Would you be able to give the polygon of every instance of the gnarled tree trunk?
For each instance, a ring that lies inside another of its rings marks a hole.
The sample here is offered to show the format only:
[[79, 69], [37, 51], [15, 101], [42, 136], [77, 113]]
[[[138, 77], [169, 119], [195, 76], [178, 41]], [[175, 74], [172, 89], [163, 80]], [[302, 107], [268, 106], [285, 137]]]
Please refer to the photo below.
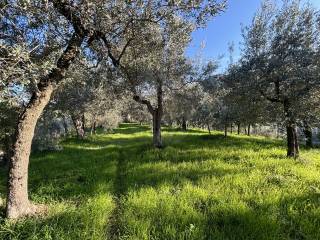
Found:
[[76, 131], [77, 137], [79, 139], [83, 139], [85, 135], [84, 126], [83, 115], [72, 115], [72, 118], [74, 126]]
[[32, 97], [24, 112], [20, 115], [18, 125], [16, 131], [14, 144], [13, 145], [12, 154], [9, 167], [8, 187], [7, 204], [7, 217], [14, 219], [23, 216], [33, 214], [37, 211], [37, 208], [29, 202], [28, 195], [28, 167], [32, 141], [36, 124], [45, 107], [49, 102], [53, 89], [53, 85], [48, 83], [48, 86], [44, 87], [41, 92], [35, 93]]
[[157, 107], [153, 107], [150, 101], [141, 98], [140, 96], [136, 95], [133, 98], [135, 101], [146, 105], [151, 115], [152, 113], [153, 127], [153, 143], [154, 147], [158, 148], [162, 148], [163, 145], [161, 135], [161, 123], [163, 112], [163, 95], [162, 84], [160, 81], [157, 87]]
[[[48, 75], [40, 80], [37, 86], [38, 90], [33, 94], [25, 109], [19, 117], [15, 135], [15, 139], [13, 145], [12, 154], [9, 165], [8, 187], [7, 196], [6, 214], [8, 218], [14, 219], [29, 215], [36, 213], [39, 208], [29, 202], [28, 195], [28, 167], [32, 141], [36, 124], [45, 107], [48, 103], [54, 89], [54, 85], [63, 79], [68, 68], [71, 63], [79, 53], [79, 49], [84, 38], [84, 34], [74, 33], [67, 47], [58, 60], [56, 68], [52, 69]], [[67, 11], [61, 4], [61, 11]], [[65, 13], [68, 18], [72, 18], [69, 14]], [[78, 32], [82, 30], [81, 28], [77, 28]]]

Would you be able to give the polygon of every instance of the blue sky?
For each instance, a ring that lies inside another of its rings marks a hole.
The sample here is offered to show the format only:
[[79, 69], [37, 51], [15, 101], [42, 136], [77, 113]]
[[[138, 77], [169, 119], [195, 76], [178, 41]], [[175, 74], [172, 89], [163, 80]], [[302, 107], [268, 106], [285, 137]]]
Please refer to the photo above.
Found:
[[[234, 42], [235, 48], [234, 59], [239, 55], [239, 43], [241, 40], [241, 24], [245, 25], [249, 24], [254, 14], [261, 4], [261, 0], [228, 0], [228, 7], [224, 13], [210, 21], [206, 28], [197, 30], [193, 33], [192, 40], [187, 50], [187, 55], [194, 58], [201, 55], [204, 61], [212, 59], [216, 59], [220, 56], [225, 55], [220, 61], [222, 70], [227, 65], [229, 60], [228, 51], [228, 43]], [[313, 5], [320, 9], [320, 0], [309, 0]], [[203, 43], [204, 47], [202, 50], [200, 47]]]

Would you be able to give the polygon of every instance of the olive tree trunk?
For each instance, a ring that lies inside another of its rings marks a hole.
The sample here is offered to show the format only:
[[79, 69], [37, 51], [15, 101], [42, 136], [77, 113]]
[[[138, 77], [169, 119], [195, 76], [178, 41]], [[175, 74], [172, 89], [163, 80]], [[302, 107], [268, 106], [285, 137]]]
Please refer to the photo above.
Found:
[[73, 115], [72, 118], [74, 126], [76, 131], [77, 137], [79, 139], [83, 139], [85, 135], [84, 120], [82, 115]]
[[12, 156], [10, 160], [9, 167], [8, 188], [6, 212], [8, 218], [14, 219], [23, 216], [35, 213], [37, 210], [35, 206], [29, 202], [28, 195], [28, 167], [32, 141], [36, 124], [40, 116], [50, 99], [53, 89], [52, 83], [50, 84], [40, 92], [33, 95], [29, 103], [24, 111], [20, 116], [16, 130], [15, 138], [12, 151]]
[[153, 143], [154, 147], [158, 148], [162, 148], [163, 146], [161, 135], [161, 124], [163, 113], [163, 97], [162, 82], [159, 82], [157, 88], [157, 106], [155, 107], [152, 106], [151, 102], [145, 99], [144, 99], [137, 95], [134, 95], [133, 99], [137, 102], [146, 105], [151, 115], [152, 113], [153, 129]]
[[7, 217], [13, 219], [19, 218], [27, 215], [31, 215], [38, 212], [39, 208], [29, 202], [28, 195], [28, 173], [29, 159], [32, 141], [36, 124], [45, 107], [49, 102], [52, 93], [54, 89], [54, 85], [63, 79], [68, 68], [71, 63], [79, 53], [79, 49], [85, 36], [74, 33], [69, 42], [67, 47], [57, 61], [57, 67], [51, 70], [47, 76], [41, 79], [37, 86], [38, 90], [34, 92], [25, 109], [19, 117], [12, 149], [12, 154], [9, 165], [8, 184], [6, 212]]
[[297, 134], [296, 126], [294, 124], [290, 124], [286, 126], [287, 134], [287, 156], [289, 157], [293, 157], [295, 158], [299, 156], [299, 145], [298, 141]]
[[[92, 124], [90, 133], [91, 135], [95, 135], [96, 133], [96, 120], [94, 119]], [[141, 123], [140, 124], [141, 126]]]
[[187, 123], [185, 117], [183, 117], [182, 120], [182, 126], [181, 124], [182, 128], [183, 131], [187, 131]]
[[287, 157], [291, 157], [296, 158], [299, 156], [299, 145], [297, 133], [296, 122], [294, 121], [293, 112], [292, 114], [290, 103], [288, 99], [285, 99], [283, 103], [284, 103], [284, 110], [286, 118], [286, 122], [287, 140]]
[[157, 108], [154, 112], [153, 117], [153, 145], [158, 148], [161, 148], [162, 146], [161, 129], [161, 123], [162, 115]]

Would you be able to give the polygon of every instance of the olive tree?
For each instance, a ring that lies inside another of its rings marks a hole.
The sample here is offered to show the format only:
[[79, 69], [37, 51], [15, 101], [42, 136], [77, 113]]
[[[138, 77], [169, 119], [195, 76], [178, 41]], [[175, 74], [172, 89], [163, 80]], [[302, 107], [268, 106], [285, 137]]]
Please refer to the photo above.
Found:
[[[30, 150], [36, 124], [57, 85], [63, 81], [68, 70], [83, 48], [100, 43], [101, 49], [116, 68], [120, 66], [122, 57], [134, 37], [131, 33], [131, 29], [143, 28], [143, 22], [152, 22], [161, 24], [174, 15], [178, 15], [187, 19], [191, 18], [200, 24], [204, 22], [206, 18], [224, 7], [224, 3], [201, 1], [192, 2], [188, 1], [146, 1], [140, 0], [127, 2], [123, 1], [74, 1], [70, 0], [28, 1], [21, 1], [9, 0], [1, 4], [1, 42], [5, 49], [18, 49], [17, 46], [22, 46], [28, 58], [35, 62], [45, 60], [48, 55], [54, 54], [47, 69], [40, 76], [31, 78], [32, 85], [26, 105], [19, 117], [16, 128], [9, 169], [7, 204], [7, 218], [17, 218], [35, 213], [44, 208], [31, 203], [28, 196], [28, 170]], [[27, 69], [27, 65], [23, 62], [18, 61], [20, 64], [14, 65], [18, 70]], [[5, 65], [4, 71], [9, 72], [9, 66], [1, 60], [1, 66]], [[13, 78], [5, 78], [11, 81], [17, 81]], [[11, 85], [6, 82], [4, 86]]]
[[287, 137], [287, 157], [297, 157], [299, 154], [299, 146], [297, 132], [297, 123], [305, 114], [304, 108], [306, 96], [314, 89], [319, 86], [319, 80], [317, 68], [317, 50], [319, 39], [319, 33], [316, 27], [316, 20], [317, 15], [314, 9], [308, 5], [302, 7], [299, 1], [291, 0], [293, 1], [285, 1], [282, 6], [278, 8], [266, 1], [261, 8], [252, 21], [251, 25], [244, 29], [244, 38], [243, 63], [248, 70], [248, 78], [251, 82], [251, 86], [258, 91], [261, 95], [275, 106], [281, 105], [283, 110], [283, 120], [286, 127]]

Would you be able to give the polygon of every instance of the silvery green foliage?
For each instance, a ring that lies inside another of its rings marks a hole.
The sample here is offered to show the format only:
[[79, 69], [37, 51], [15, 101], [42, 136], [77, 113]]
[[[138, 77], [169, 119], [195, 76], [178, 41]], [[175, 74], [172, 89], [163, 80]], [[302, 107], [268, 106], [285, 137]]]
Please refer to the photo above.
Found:
[[[0, 12], [1, 16], [0, 25], [2, 31], [0, 36], [1, 68], [1, 80], [0, 84], [2, 97], [23, 96], [23, 101], [27, 101], [28, 97], [37, 90], [37, 82], [51, 70], [55, 63], [58, 55], [65, 47], [74, 29], [81, 25], [95, 41], [89, 41], [82, 44], [87, 56], [92, 62], [103, 56], [105, 61], [109, 61], [118, 67], [120, 59], [128, 46], [134, 48], [145, 47], [138, 44], [150, 38], [148, 50], [152, 49], [154, 41], [157, 41], [157, 47], [161, 47], [159, 34], [153, 34], [165, 29], [170, 32], [179, 31], [179, 22], [186, 22], [189, 27], [205, 25], [204, 24], [211, 16], [215, 15], [225, 8], [225, 1], [183, 1], [154, 1], [146, 0], [124, 1], [77, 1], [69, 0], [65, 1], [53, 0], [44, 1], [28, 0], [7, 0], [0, 3]], [[74, 22], [69, 21], [56, 10], [62, 5], [75, 16]], [[152, 66], [159, 63], [158, 59], [154, 58], [149, 61]], [[183, 44], [185, 35], [175, 35]], [[168, 39], [166, 46], [172, 45]], [[145, 56], [140, 52], [139, 59]]]
[[35, 129], [35, 134], [32, 145], [32, 150], [35, 151], [43, 151], [48, 150], [55, 151], [62, 150], [63, 148], [59, 143], [62, 137], [65, 133], [65, 130], [63, 124], [63, 119], [59, 117], [57, 112], [52, 110], [53, 109], [47, 109], [42, 115], [37, 124], [36, 131]]
[[1, 99], [19, 98], [25, 102], [28, 98], [29, 94], [37, 90], [36, 85], [40, 78], [44, 77], [53, 66], [56, 60], [56, 56], [63, 48], [65, 44], [65, 37], [69, 37], [70, 31], [69, 26], [63, 18], [56, 14], [52, 6], [45, 1], [23, 1], [7, 0], [0, 3], [0, 26], [1, 30], [0, 37], [0, 79]]
[[256, 89], [261, 95], [272, 102], [283, 106], [284, 102], [288, 103], [289, 107], [290, 116], [286, 116], [287, 120], [296, 121], [303, 118], [308, 112], [305, 111], [308, 97], [320, 84], [319, 79], [319, 62], [318, 58], [319, 42], [318, 20], [316, 11], [309, 5], [301, 6], [300, 1], [290, 0], [292, 1], [284, 1], [282, 5], [278, 7], [266, 1], [249, 26], [244, 29], [244, 43], [243, 56], [241, 62], [247, 74], [247, 80], [252, 88]]
[[112, 131], [119, 126], [119, 124], [123, 121], [120, 109], [111, 109], [106, 111], [105, 110], [104, 114], [99, 116], [97, 120], [99, 125], [101, 125], [104, 130], [104, 131], [108, 132]]
[[194, 83], [178, 82], [174, 88], [170, 88], [170, 91], [166, 100], [165, 101], [165, 114], [164, 118], [169, 122], [173, 123], [174, 121], [181, 122], [184, 118], [184, 120], [194, 124], [194, 120], [198, 107], [204, 103], [203, 101], [205, 93], [203, 91], [199, 83], [193, 82]]
[[54, 108], [64, 114], [75, 118], [85, 116], [85, 124], [87, 128], [91, 128], [94, 124], [97, 126], [101, 126], [108, 130], [112, 129], [118, 126], [119, 122], [122, 120], [121, 113], [125, 109], [126, 101], [125, 95], [122, 91], [122, 89], [117, 89], [117, 85], [113, 82], [113, 76], [109, 74], [107, 66], [99, 65], [93, 65], [83, 58], [79, 58], [71, 67], [67, 75], [67, 79], [60, 85], [54, 97], [52, 104]]

